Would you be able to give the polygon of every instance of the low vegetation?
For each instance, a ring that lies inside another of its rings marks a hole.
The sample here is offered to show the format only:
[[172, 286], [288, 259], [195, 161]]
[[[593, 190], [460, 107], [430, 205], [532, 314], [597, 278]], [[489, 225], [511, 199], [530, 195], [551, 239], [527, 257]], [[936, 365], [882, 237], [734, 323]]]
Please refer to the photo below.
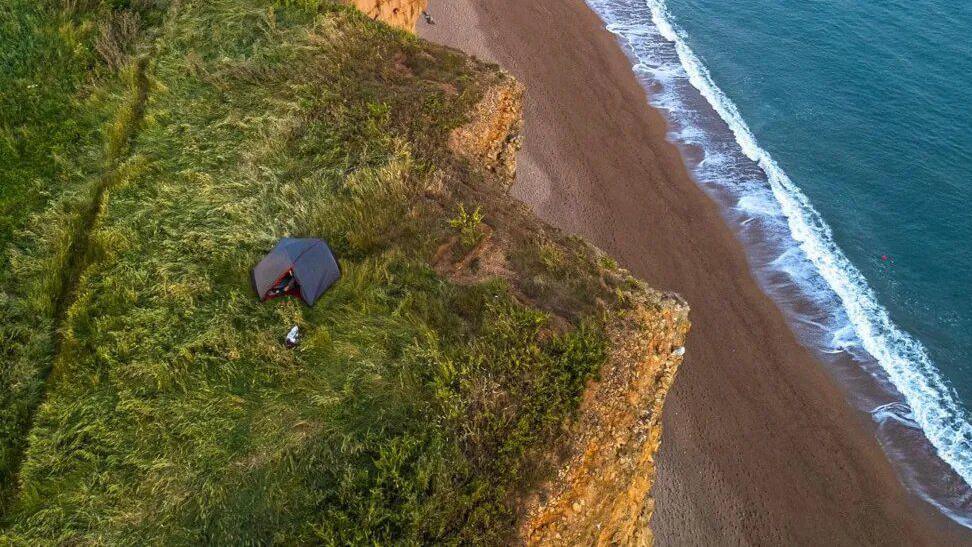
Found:
[[[2, 339], [0, 479], [4, 489], [0, 542], [181, 543], [504, 543], [513, 531], [518, 500], [550, 471], [551, 450], [585, 386], [607, 357], [604, 301], [632, 282], [610, 272], [607, 286], [597, 261], [543, 233], [521, 233], [511, 260], [526, 280], [520, 288], [497, 276], [461, 283], [433, 269], [430, 259], [443, 242], [458, 236], [469, 249], [490, 235], [483, 227], [504, 210], [478, 206], [484, 176], [446, 150], [448, 132], [461, 125], [499, 71], [370, 20], [329, 2], [249, 0], [11, 2], [0, 8], [2, 39], [21, 49], [1, 48], [3, 220]], [[311, 309], [290, 298], [262, 304], [251, 293], [248, 270], [283, 236], [323, 237], [340, 259], [344, 278]], [[294, 323], [303, 330], [303, 344], [290, 351], [280, 341]]]
[[472, 213], [466, 211], [464, 203], [460, 203], [458, 211], [455, 217], [449, 220], [450, 226], [457, 231], [462, 247], [468, 250], [472, 248], [481, 241], [483, 235], [483, 223], [484, 217], [480, 207], [475, 208]]

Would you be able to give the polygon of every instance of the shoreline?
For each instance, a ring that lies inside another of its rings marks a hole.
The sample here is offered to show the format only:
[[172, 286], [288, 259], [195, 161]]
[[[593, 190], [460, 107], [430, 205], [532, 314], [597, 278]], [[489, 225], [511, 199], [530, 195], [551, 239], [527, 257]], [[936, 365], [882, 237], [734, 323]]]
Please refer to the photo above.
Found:
[[718, 206], [690, 176], [678, 147], [667, 140], [667, 124], [661, 112], [651, 107], [621, 46], [582, 0], [488, 1], [456, 0], [431, 6], [438, 25], [419, 24], [419, 35], [501, 64], [527, 86], [525, 139], [513, 195], [530, 205], [543, 218], [567, 232], [585, 236], [655, 288], [678, 291], [691, 305], [693, 326], [686, 358], [663, 415], [665, 427], [654, 493], [656, 508], [652, 528], [660, 544], [728, 542], [765, 543], [946, 543], [968, 538], [968, 532], [905, 489], [873, 434], [874, 425], [849, 403], [845, 392], [794, 335], [778, 306], [760, 290], [747, 262], [745, 251], [724, 220]]
[[[585, 0], [615, 36], [632, 65], [636, 78], [648, 92], [649, 103], [661, 110], [669, 123], [668, 138], [679, 148], [693, 178], [719, 206], [725, 220], [745, 250], [754, 276], [762, 289], [780, 309], [798, 340], [823, 364], [854, 407], [865, 414], [868, 429], [875, 436], [906, 487], [964, 527], [972, 530], [972, 490], [952, 462], [963, 457], [952, 452], [948, 461], [938, 453], [938, 447], [952, 445], [939, 429], [938, 419], [928, 422], [928, 406], [947, 412], [928, 392], [941, 394], [938, 374], [919, 342], [897, 328], [877, 301], [856, 267], [848, 261], [814, 206], [757, 140], [731, 100], [711, 79], [707, 69], [671, 22], [663, 0]], [[915, 386], [894, 363], [896, 359], [907, 360], [926, 382], [927, 391]], [[952, 430], [948, 424], [944, 435], [960, 435], [961, 425]], [[937, 432], [937, 444], [925, 433], [927, 427]], [[924, 409], [925, 421], [915, 418]], [[803, 233], [801, 242], [793, 235]]]

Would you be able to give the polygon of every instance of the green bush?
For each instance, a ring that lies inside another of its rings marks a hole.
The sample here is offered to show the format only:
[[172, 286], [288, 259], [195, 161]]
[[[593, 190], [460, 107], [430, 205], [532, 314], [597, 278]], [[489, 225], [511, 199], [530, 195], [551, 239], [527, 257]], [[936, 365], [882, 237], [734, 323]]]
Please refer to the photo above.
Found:
[[466, 249], [470, 249], [480, 242], [483, 236], [483, 225], [484, 215], [478, 205], [472, 213], [467, 212], [463, 203], [460, 203], [456, 216], [449, 220], [449, 224], [458, 234], [461, 245]]

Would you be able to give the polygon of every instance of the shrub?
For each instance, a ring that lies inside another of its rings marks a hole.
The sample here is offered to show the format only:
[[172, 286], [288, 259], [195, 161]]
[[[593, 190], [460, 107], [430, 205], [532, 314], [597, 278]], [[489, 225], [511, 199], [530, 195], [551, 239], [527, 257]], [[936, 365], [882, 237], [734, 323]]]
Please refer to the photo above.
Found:
[[478, 206], [472, 213], [467, 212], [463, 203], [460, 203], [456, 217], [449, 220], [449, 225], [458, 232], [461, 245], [468, 250], [478, 244], [484, 235], [483, 230], [483, 221], [485, 217]]

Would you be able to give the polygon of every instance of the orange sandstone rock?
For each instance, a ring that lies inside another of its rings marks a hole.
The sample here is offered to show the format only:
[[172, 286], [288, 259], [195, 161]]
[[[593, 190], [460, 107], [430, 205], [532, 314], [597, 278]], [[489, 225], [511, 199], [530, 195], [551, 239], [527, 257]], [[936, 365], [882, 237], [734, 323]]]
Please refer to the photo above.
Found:
[[682, 358], [681, 352], [689, 327], [687, 306], [675, 297], [658, 302], [638, 304], [616, 321], [617, 326], [611, 334], [611, 354], [600, 375], [601, 380], [589, 386], [572, 430], [571, 453], [555, 479], [551, 481], [527, 508], [520, 530], [520, 541], [529, 545], [650, 545], [653, 539], [648, 524], [655, 506], [650, 494], [655, 474], [654, 456], [658, 449], [661, 433], [661, 410]]
[[[567, 430], [556, 476], [520, 501], [519, 543], [531, 545], [651, 545], [653, 537], [648, 525], [655, 506], [650, 494], [655, 475], [655, 456], [661, 441], [661, 410], [684, 354], [685, 339], [689, 330], [688, 307], [678, 296], [658, 293], [634, 282], [624, 270], [612, 272], [601, 269], [601, 287], [611, 300], [611, 286], [619, 287], [618, 279], [627, 278], [639, 286], [615, 294], [625, 305], [610, 306], [601, 301], [602, 312], [609, 313], [609, 356], [596, 381], [587, 386], [578, 412]], [[515, 174], [522, 122], [523, 86], [503, 72], [488, 86], [467, 123], [450, 133], [448, 144], [451, 151], [485, 174], [488, 189], [479, 187], [475, 199], [483, 205], [488, 225], [478, 246], [457, 254], [457, 236], [441, 244], [432, 259], [433, 268], [454, 281], [476, 283], [495, 276], [506, 279], [517, 297], [527, 302], [524, 274], [508, 261], [506, 249], [523, 247], [524, 242], [513, 243], [519, 233], [545, 233], [548, 241], [568, 256], [582, 256], [598, 264], [599, 251], [582, 242], [568, 249], [562, 236], [538, 223], [507, 195]], [[549, 310], [555, 323], [566, 325], [555, 307]], [[545, 301], [531, 302], [543, 308]]]
[[516, 170], [516, 154], [520, 147], [520, 134], [522, 130], [522, 103], [524, 90], [523, 86], [510, 76], [488, 88], [472, 115], [470, 122], [452, 132], [448, 144], [450, 149], [500, 177], [507, 185], [512, 184]]
[[354, 6], [371, 18], [414, 33], [416, 23], [422, 12], [428, 5], [428, 0], [342, 0], [347, 4]]

